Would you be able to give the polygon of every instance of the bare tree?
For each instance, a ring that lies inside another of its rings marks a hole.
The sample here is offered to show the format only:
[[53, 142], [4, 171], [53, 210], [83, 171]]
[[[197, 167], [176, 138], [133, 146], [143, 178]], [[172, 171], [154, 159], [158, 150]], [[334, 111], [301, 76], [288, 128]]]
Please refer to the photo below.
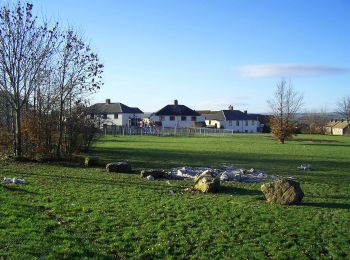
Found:
[[345, 97], [340, 100], [337, 105], [337, 112], [348, 121], [350, 120], [350, 96], [346, 97]]
[[280, 143], [284, 144], [286, 138], [291, 137], [296, 124], [296, 113], [301, 109], [303, 97], [293, 90], [291, 82], [287, 82], [283, 79], [278, 82], [276, 86], [276, 90], [274, 94], [274, 98], [268, 101], [268, 103], [272, 113], [270, 120], [272, 135], [279, 140]]
[[5, 5], [1, 7], [0, 16], [0, 90], [11, 107], [14, 114], [14, 125], [15, 157], [22, 157], [22, 128], [21, 126], [22, 112], [28, 108], [28, 101], [30, 96], [40, 80], [39, 76], [41, 72], [45, 67], [49, 59], [55, 50], [58, 32], [57, 25], [51, 27], [45, 22], [41, 25], [37, 25], [36, 18], [32, 16], [32, 4], [28, 3], [23, 5], [19, 1], [13, 8]]
[[63, 35], [63, 43], [60, 47], [58, 55], [56, 75], [58, 100], [59, 104], [59, 124], [58, 122], [59, 136], [57, 146], [57, 157], [60, 159], [63, 140], [64, 126], [64, 113], [67, 109], [70, 114], [72, 110], [72, 104], [80, 103], [85, 95], [99, 89], [102, 84], [102, 79], [101, 74], [103, 71], [103, 66], [99, 61], [98, 57], [76, 32], [70, 29]]

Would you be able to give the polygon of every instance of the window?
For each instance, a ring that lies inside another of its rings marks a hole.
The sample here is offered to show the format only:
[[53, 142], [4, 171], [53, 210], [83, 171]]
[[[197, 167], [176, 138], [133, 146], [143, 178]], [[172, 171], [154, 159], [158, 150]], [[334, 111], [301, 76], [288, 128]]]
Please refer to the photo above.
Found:
[[175, 121], [175, 116], [171, 116], [169, 117], [170, 121]]
[[227, 121], [229, 122], [229, 126], [232, 126], [232, 121], [231, 120]]
[[253, 119], [251, 122], [251, 125], [255, 126], [253, 125], [255, 125], [255, 121]]
[[107, 114], [103, 114], [102, 117], [103, 119], [107, 119]]
[[236, 126], [239, 126], [239, 120], [236, 121]]
[[114, 119], [118, 119], [118, 113], [115, 113], [114, 115]]
[[248, 126], [248, 120], [245, 120], [245, 125]]
[[93, 119], [94, 119], [94, 114], [92, 114], [94, 113], [90, 114], [90, 118]]
[[196, 116], [192, 116], [191, 119], [191, 121], [196, 121], [197, 120]]
[[158, 117], [160, 118], [160, 121], [164, 121], [165, 119], [165, 117], [163, 116]]
[[185, 116], [181, 116], [181, 121], [186, 121], [187, 119], [187, 117]]

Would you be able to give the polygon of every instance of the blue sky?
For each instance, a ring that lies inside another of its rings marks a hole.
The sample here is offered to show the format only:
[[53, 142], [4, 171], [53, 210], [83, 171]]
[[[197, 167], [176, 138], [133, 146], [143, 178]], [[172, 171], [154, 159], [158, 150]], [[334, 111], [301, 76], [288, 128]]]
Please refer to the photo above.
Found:
[[267, 100], [272, 97], [276, 83], [283, 77], [292, 81], [295, 89], [304, 95], [305, 110], [326, 109], [333, 112], [338, 99], [350, 95], [350, 35], [349, 31], [350, 17], [350, 1], [340, 0], [241, 1], [169, 0], [125, 0], [121, 1], [111, 0], [92, 1], [84, 0], [64, 0], [56, 1], [34, 0], [34, 10], [39, 14], [60, 22], [64, 25], [72, 25], [80, 31], [96, 50], [105, 66], [104, 80], [105, 84], [99, 93], [93, 96], [93, 102], [100, 102], [107, 98], [133, 106], [148, 112], [157, 110], [176, 99], [181, 103], [195, 109], [225, 109], [230, 103], [237, 109], [253, 112], [268, 112]]

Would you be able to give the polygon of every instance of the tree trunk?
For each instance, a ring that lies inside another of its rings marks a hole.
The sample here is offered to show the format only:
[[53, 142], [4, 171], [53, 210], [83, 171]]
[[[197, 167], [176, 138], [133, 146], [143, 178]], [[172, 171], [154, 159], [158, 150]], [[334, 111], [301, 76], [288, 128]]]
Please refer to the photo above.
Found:
[[15, 112], [16, 116], [15, 121], [15, 157], [18, 158], [22, 157], [22, 140], [21, 123], [21, 110], [19, 109], [16, 111]]
[[56, 155], [59, 160], [61, 157], [61, 153], [63, 138], [63, 102], [61, 102], [60, 107], [59, 120], [59, 124], [58, 128], [59, 132], [59, 136], [58, 140], [57, 147]]

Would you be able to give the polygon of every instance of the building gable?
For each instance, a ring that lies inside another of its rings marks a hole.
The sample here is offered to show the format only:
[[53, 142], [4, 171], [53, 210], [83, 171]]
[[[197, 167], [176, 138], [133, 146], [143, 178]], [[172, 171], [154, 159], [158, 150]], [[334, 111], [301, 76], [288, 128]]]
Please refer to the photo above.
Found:
[[117, 102], [119, 103], [112, 103], [111, 104], [110, 99], [107, 99], [105, 103], [97, 103], [93, 105], [90, 107], [94, 114], [118, 114], [122, 113], [137, 114], [143, 114], [143, 112], [138, 108], [133, 107], [129, 107], [124, 104]]
[[184, 105], [179, 105], [177, 101], [178, 100], [175, 100], [173, 105], [167, 105], [155, 113], [156, 116], [199, 116], [201, 115], [197, 112]]

